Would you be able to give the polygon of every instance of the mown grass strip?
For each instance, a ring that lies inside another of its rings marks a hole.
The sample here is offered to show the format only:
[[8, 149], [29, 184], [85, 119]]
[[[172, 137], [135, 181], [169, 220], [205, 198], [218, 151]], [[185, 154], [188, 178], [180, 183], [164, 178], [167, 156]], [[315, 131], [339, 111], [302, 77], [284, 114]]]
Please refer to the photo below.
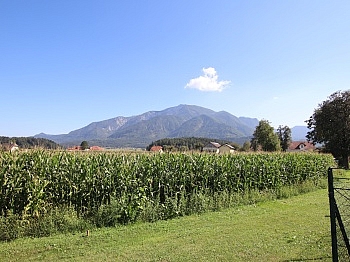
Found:
[[152, 223], [144, 223], [114, 228], [107, 228], [92, 230], [88, 238], [85, 233], [75, 234], [63, 234], [50, 237], [32, 239], [28, 238], [20, 239], [7, 243], [0, 243], [0, 261], [7, 261], [170, 261], [297, 261], [314, 260], [331, 261], [329, 227], [327, 190], [323, 189], [287, 199], [265, 202], [257, 205], [243, 206], [222, 211], [208, 213]]

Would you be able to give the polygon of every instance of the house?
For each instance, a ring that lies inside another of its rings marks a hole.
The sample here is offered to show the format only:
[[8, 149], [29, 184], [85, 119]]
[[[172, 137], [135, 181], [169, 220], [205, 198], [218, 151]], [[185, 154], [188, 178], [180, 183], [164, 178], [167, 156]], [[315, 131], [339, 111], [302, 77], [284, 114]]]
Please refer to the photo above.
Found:
[[16, 144], [12, 144], [10, 148], [10, 152], [13, 152], [19, 150], [19, 146], [15, 143]]
[[203, 148], [203, 152], [218, 153], [219, 153], [219, 147], [222, 146], [218, 143], [214, 142], [211, 142], [209, 143], [205, 146]]
[[4, 143], [3, 145], [2, 143], [0, 148], [5, 151], [13, 152], [19, 150], [19, 146], [15, 143]]
[[312, 143], [304, 141], [292, 141], [287, 150], [289, 152], [304, 152], [311, 151], [315, 150], [315, 146]]
[[152, 152], [161, 152], [159, 153], [163, 152], [163, 147], [161, 146], [155, 146], [157, 145], [153, 146], [150, 148], [151, 153]]
[[104, 148], [97, 146], [91, 146], [89, 149], [92, 151], [100, 151], [104, 150]]
[[74, 146], [69, 148], [66, 150], [75, 151], [82, 150], [82, 147], [80, 146]]
[[219, 153], [221, 154], [230, 153], [234, 153], [235, 149], [234, 147], [228, 144], [224, 144], [226, 145], [221, 145], [219, 148]]
[[[104, 149], [104, 148], [97, 146], [92, 146], [87, 149], [84, 150], [86, 151], [90, 151], [88, 150], [95, 151], [103, 151]], [[66, 150], [73, 151], [79, 151], [83, 150], [83, 147], [81, 146], [74, 146], [69, 148]]]

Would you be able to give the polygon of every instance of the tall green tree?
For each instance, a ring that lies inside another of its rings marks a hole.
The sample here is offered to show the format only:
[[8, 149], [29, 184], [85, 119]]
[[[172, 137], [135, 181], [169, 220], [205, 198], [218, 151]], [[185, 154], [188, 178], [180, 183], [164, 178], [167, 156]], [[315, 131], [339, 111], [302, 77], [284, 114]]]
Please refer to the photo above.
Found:
[[280, 125], [277, 130], [277, 135], [280, 141], [280, 145], [282, 150], [285, 151], [287, 150], [292, 140], [291, 131], [291, 129], [287, 126], [282, 126]]
[[330, 95], [327, 100], [320, 103], [314, 111], [313, 115], [306, 121], [307, 125], [310, 130], [307, 135], [307, 139], [315, 144], [316, 143], [323, 143], [327, 151], [332, 153], [334, 157], [336, 157], [345, 168], [349, 168], [350, 140], [350, 90], [345, 91], [338, 91]]
[[241, 149], [241, 151], [248, 152], [250, 150], [251, 146], [251, 142], [249, 141], [245, 141]]
[[261, 120], [255, 130], [253, 134], [253, 137], [251, 141], [251, 145], [253, 149], [253, 150], [258, 151], [256, 150], [271, 151], [279, 151], [280, 149], [280, 144], [279, 139], [277, 135], [274, 131], [274, 129], [267, 120]]
[[81, 149], [84, 150], [89, 149], [89, 145], [87, 141], [82, 141], [80, 147], [81, 145]]

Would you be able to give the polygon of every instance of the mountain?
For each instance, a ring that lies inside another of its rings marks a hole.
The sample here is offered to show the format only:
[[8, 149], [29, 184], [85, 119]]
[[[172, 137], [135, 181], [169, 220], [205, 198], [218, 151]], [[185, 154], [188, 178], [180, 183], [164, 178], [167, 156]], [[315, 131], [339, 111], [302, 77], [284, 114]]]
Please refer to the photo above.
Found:
[[292, 136], [292, 140], [295, 141], [306, 141], [306, 136], [308, 131], [311, 131], [306, 127], [308, 126], [296, 126], [292, 128], [291, 127]]
[[51, 135], [41, 133], [33, 137], [44, 138], [52, 140], [63, 145], [68, 145], [79, 144], [85, 140], [100, 146], [121, 147], [145, 147], [152, 142], [164, 138], [189, 137], [203, 137], [226, 140], [239, 143], [249, 140], [259, 122], [257, 118], [237, 117], [225, 111], [216, 112], [203, 107], [192, 105], [181, 105], [165, 109], [161, 111], [150, 111], [139, 115], [128, 117], [119, 116], [111, 119], [95, 122], [76, 130], [72, 131], [67, 134]]

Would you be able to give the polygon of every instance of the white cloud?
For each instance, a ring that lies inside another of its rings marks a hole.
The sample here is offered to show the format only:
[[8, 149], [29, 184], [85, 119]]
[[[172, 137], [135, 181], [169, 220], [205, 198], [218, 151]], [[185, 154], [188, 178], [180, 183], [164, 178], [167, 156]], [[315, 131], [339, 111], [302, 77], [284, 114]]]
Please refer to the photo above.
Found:
[[204, 74], [204, 75], [190, 80], [185, 87], [186, 88], [192, 88], [197, 89], [201, 91], [216, 91], [221, 92], [229, 83], [230, 85], [230, 81], [218, 81], [218, 76], [216, 71], [214, 67], [211, 67], [207, 68], [203, 68], [202, 70]]

